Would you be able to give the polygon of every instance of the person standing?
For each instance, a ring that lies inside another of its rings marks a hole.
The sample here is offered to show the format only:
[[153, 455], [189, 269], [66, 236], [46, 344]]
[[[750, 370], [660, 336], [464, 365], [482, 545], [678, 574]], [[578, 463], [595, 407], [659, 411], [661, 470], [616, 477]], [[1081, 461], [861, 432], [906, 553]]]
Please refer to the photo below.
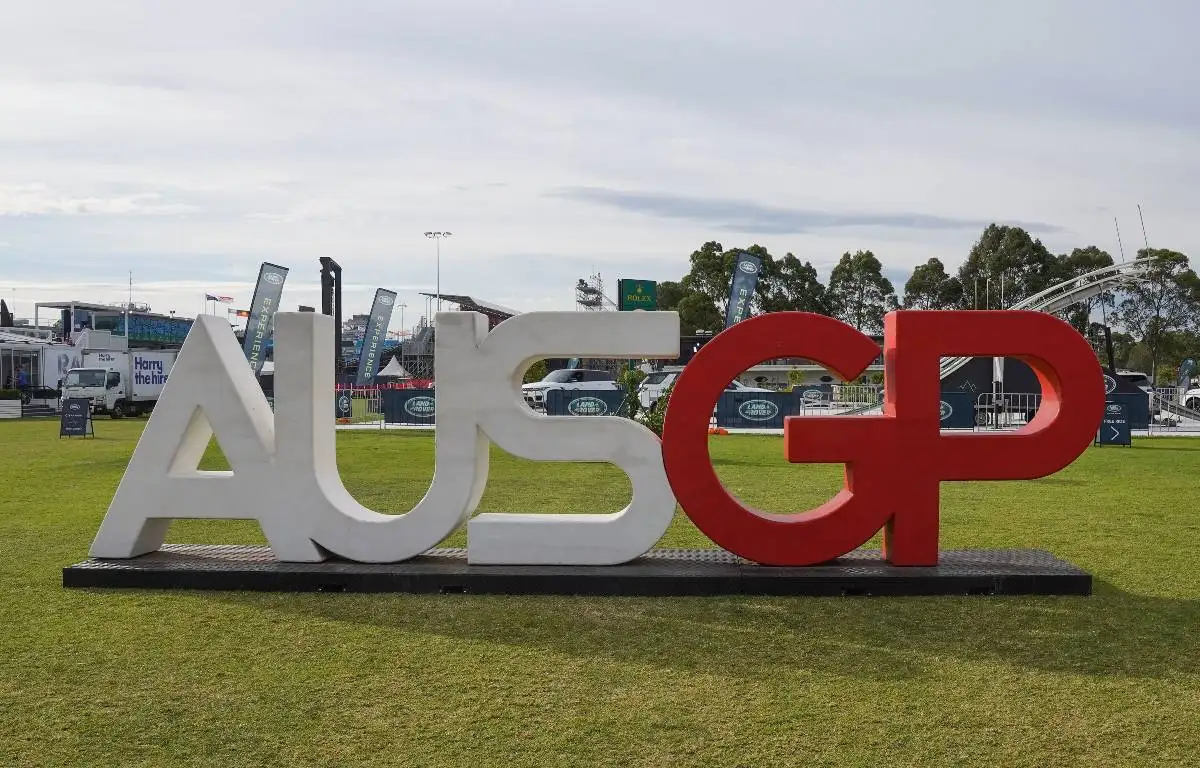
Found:
[[21, 395], [21, 399], [22, 403], [27, 404], [31, 401], [31, 394], [29, 391], [29, 382], [28, 375], [25, 370], [24, 366], [19, 366], [17, 370], [17, 388]]

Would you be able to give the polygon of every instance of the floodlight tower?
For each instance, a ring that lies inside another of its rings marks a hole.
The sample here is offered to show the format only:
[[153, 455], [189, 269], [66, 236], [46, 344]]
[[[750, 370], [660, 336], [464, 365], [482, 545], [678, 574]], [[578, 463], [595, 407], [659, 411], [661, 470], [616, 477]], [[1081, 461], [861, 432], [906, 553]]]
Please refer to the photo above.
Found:
[[436, 244], [436, 287], [435, 291], [437, 296], [436, 301], [437, 307], [437, 311], [441, 312], [440, 275], [440, 241], [444, 238], [449, 237], [453, 234], [449, 232], [428, 231], [423, 234], [428, 238], [434, 239]]

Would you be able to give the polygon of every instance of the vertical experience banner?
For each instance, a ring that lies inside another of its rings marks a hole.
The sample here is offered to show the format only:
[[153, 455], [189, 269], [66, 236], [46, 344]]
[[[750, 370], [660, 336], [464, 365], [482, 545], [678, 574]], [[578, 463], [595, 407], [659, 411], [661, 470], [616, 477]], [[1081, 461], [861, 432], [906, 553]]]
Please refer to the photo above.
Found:
[[359, 359], [356, 380], [357, 385], [367, 385], [373, 381], [378, 368], [397, 293], [380, 288], [376, 293], [365, 332]]
[[265, 360], [266, 342], [271, 333], [273, 317], [279, 306], [283, 288], [288, 272], [287, 268], [265, 262], [261, 265], [258, 279], [250, 306], [243, 346], [248, 361], [255, 375], [261, 372]]
[[729, 300], [727, 308], [725, 326], [727, 328], [749, 317], [750, 307], [761, 269], [761, 262], [757, 257], [745, 252], [739, 252], [734, 267]]

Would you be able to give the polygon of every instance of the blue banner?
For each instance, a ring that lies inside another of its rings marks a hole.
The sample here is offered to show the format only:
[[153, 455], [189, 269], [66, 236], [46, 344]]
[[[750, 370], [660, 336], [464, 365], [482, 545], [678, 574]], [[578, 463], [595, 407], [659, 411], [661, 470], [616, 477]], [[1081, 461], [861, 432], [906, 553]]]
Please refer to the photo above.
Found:
[[746, 429], [782, 429], [784, 425], [784, 417], [791, 415], [797, 396], [792, 392], [744, 392], [724, 391], [718, 401], [716, 411], [716, 422], [718, 427]]
[[592, 390], [574, 389], [570, 390], [552, 389], [547, 391], [545, 405], [546, 414], [552, 416], [563, 416], [568, 415], [581, 416], [622, 415], [621, 409], [626, 393], [621, 390]]
[[382, 389], [381, 394], [385, 423], [410, 425], [423, 424], [431, 425], [435, 423], [435, 389]]
[[261, 266], [258, 279], [250, 306], [243, 343], [243, 348], [251, 368], [256, 375], [260, 373], [266, 359], [267, 341], [271, 333], [273, 316], [278, 309], [288, 269], [280, 266], [264, 262]]
[[729, 301], [726, 313], [725, 327], [727, 328], [749, 316], [751, 304], [761, 268], [761, 261], [756, 257], [746, 252], [739, 252], [734, 266]]
[[378, 370], [397, 293], [380, 288], [376, 293], [360, 351], [356, 381], [359, 386], [372, 384]]

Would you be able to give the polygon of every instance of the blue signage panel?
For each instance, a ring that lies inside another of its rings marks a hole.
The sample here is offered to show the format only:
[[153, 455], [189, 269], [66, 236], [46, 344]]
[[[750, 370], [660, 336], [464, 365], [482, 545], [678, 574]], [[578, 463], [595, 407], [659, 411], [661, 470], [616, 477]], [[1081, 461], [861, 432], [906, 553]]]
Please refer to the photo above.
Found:
[[381, 393], [385, 423], [416, 425], [416, 424], [435, 424], [435, 389], [383, 389]]
[[1130, 421], [1128, 417], [1128, 410], [1125, 404], [1110, 400], [1105, 403], [1103, 419], [1095, 442], [1099, 445], [1119, 445], [1132, 446]]
[[969, 391], [952, 391], [941, 392], [939, 405], [940, 415], [940, 429], [973, 429], [975, 425], [975, 396]]
[[717, 426], [725, 428], [752, 429], [782, 429], [785, 417], [791, 415], [796, 399], [795, 392], [748, 392], [724, 391], [717, 403], [716, 418]]
[[338, 391], [335, 397], [335, 418], [342, 419], [348, 419], [352, 417], [353, 413], [353, 402], [350, 393], [343, 391]]
[[87, 398], [66, 398], [63, 403], [60, 418], [60, 437], [67, 436], [67, 437], [78, 436], [85, 437], [90, 434], [94, 437], [92, 429], [91, 410], [91, 401]]
[[1129, 424], [1131, 429], [1149, 429], [1150, 416], [1149, 395], [1143, 391], [1132, 393], [1115, 392], [1106, 396], [1106, 401], [1124, 404]]
[[627, 394], [621, 390], [550, 389], [546, 394], [545, 411], [548, 416], [562, 416], [566, 415], [583, 416], [621, 415], [621, 407]]

